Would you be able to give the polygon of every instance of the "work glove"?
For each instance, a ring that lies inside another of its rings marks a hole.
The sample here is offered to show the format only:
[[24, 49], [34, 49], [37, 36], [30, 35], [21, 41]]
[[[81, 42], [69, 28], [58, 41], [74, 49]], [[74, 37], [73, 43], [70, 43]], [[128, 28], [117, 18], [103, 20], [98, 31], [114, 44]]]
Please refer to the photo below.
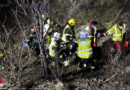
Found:
[[94, 41], [93, 46], [93, 47], [97, 47], [97, 45]]

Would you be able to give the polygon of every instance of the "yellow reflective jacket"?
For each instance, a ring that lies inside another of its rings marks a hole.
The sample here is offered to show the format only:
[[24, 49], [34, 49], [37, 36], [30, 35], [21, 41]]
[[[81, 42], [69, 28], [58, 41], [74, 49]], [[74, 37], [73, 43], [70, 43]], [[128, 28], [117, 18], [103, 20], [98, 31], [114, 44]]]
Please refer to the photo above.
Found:
[[107, 31], [106, 33], [109, 35], [112, 35], [112, 40], [115, 41], [122, 41], [123, 37], [123, 35], [125, 32], [124, 28], [122, 28], [122, 30], [119, 29], [117, 24], [116, 24], [108, 30]]
[[56, 41], [52, 41], [49, 46], [49, 54], [51, 57], [55, 57], [56, 53], [55, 46], [56, 48], [57, 42]]
[[[65, 42], [69, 42], [69, 40], [67, 40], [67, 36], [73, 37], [73, 33], [74, 34], [72, 30], [70, 25], [66, 25], [63, 31], [62, 40]], [[68, 30], [69, 30], [69, 32], [65, 32]]]
[[47, 24], [50, 25], [51, 23], [50, 19], [46, 19], [44, 20], [43, 21], [43, 25]]
[[92, 52], [93, 54], [92, 50], [91, 41], [89, 38], [84, 39], [86, 40], [82, 40], [78, 39], [77, 41], [78, 45], [78, 48], [77, 53], [78, 57], [85, 59], [88, 59], [92, 57]]

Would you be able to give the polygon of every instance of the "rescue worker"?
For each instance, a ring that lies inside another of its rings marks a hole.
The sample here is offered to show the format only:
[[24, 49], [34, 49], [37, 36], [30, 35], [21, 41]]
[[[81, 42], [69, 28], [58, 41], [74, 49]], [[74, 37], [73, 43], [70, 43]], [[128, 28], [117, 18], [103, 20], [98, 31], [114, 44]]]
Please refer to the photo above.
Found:
[[[62, 38], [61, 36], [62, 42], [61, 47], [67, 47], [61, 51], [63, 52], [61, 52], [63, 56], [61, 57], [66, 57], [64, 59], [66, 58], [71, 54], [70, 49], [69, 47], [75, 37], [74, 34], [75, 36], [74, 32], [75, 20], [74, 18], [71, 18], [67, 23], [63, 30]], [[62, 60], [64, 61], [66, 60]]]
[[128, 47], [130, 43], [130, 42], [125, 40], [126, 36], [125, 38], [126, 34], [125, 36], [126, 33], [125, 28], [125, 24], [123, 22], [119, 22], [121, 23], [116, 24], [113, 26], [108, 30], [104, 33], [103, 32], [103, 36], [111, 35], [111, 38], [114, 43], [114, 44], [119, 52], [120, 50], [121, 52], [122, 47], [124, 47], [128, 48]]
[[43, 14], [42, 16], [43, 24], [43, 37], [46, 37], [47, 41], [47, 44], [48, 46], [51, 41], [52, 35], [55, 31], [54, 32], [54, 27], [57, 26], [56, 22], [55, 21], [48, 18]]
[[80, 36], [77, 40], [77, 44], [76, 42], [73, 46], [73, 48], [77, 47], [77, 59], [80, 63], [79, 64], [79, 68], [82, 69], [88, 68], [93, 69], [96, 67], [93, 65], [92, 56], [93, 54], [92, 45], [91, 41], [92, 42], [89, 38], [89, 32], [87, 30], [83, 30], [80, 32]]
[[43, 36], [44, 38], [46, 34], [46, 40], [47, 38], [48, 42], [50, 42], [50, 38], [51, 38], [49, 34], [48, 36], [48, 32], [51, 32], [52, 30], [52, 28], [50, 28], [51, 24], [51, 20], [48, 18], [43, 14], [42, 15], [43, 27]]
[[54, 63], [56, 54], [60, 48], [59, 49], [60, 45], [60, 33], [57, 32], [56, 31], [51, 39], [51, 42], [49, 46], [49, 54], [53, 63]]
[[96, 25], [97, 27], [97, 22], [96, 21], [92, 21], [90, 25], [85, 28], [85, 31], [86, 29], [89, 33], [89, 38], [91, 39], [93, 47], [97, 47], [97, 43], [96, 38], [97, 30]]
[[62, 41], [65, 43], [70, 43], [68, 42], [72, 41], [75, 36], [74, 37], [74, 33], [75, 19], [73, 18], [71, 18], [68, 22], [63, 31]]
[[43, 14], [42, 14], [43, 26], [46, 24], [50, 25], [51, 24], [51, 20], [48, 18]]

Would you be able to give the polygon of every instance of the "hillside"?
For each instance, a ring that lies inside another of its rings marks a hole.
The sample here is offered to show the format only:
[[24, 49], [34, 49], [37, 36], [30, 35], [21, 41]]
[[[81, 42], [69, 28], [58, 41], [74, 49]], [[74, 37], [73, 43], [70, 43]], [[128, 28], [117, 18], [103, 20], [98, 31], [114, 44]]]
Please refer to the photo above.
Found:
[[[24, 46], [23, 43], [30, 33], [34, 25], [41, 24], [40, 18], [43, 13], [52, 20], [55, 20], [56, 23], [61, 26], [59, 31], [62, 32], [65, 25], [67, 21], [71, 18], [75, 18], [76, 24], [74, 29], [75, 31], [76, 37], [78, 37], [80, 31], [90, 24], [95, 19], [98, 23], [97, 28], [99, 32], [103, 32], [109, 29], [110, 27], [119, 22], [122, 21], [126, 23], [126, 30], [127, 32], [126, 39], [130, 41], [130, 1], [128, 0], [15, 0], [5, 0], [0, 2], [0, 41], [5, 52], [5, 57], [0, 60], [4, 62], [0, 65], [0, 76], [3, 80], [6, 89], [14, 90], [17, 89], [30, 89], [30, 88], [35, 90], [39, 89], [50, 90], [129, 90], [130, 88], [130, 48], [123, 50], [122, 56], [118, 56], [118, 53], [111, 53], [110, 50], [112, 44], [109, 40], [109, 36], [104, 38], [104, 37], [98, 39], [98, 46], [99, 46], [96, 50], [95, 60], [97, 68], [93, 71], [78, 71], [78, 64], [71, 64], [67, 67], [61, 67], [57, 65], [56, 67], [52, 67], [48, 63], [44, 63], [50, 60], [45, 58], [46, 56], [43, 46], [39, 49], [45, 53], [41, 53], [37, 57], [32, 50]], [[76, 55], [74, 54], [66, 58], [72, 62], [76, 59]], [[40, 45], [45, 44], [44, 40]], [[39, 41], [41, 38], [39, 33], [39, 35]], [[4, 70], [2, 67], [3, 64]]]

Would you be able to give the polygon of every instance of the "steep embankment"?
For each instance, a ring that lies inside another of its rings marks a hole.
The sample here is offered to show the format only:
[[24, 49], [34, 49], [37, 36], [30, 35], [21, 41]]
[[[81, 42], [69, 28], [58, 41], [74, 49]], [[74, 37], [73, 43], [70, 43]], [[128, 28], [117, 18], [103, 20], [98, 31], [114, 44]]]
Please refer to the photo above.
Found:
[[[61, 22], [59, 18], [63, 18], [60, 16], [64, 16], [65, 17], [64, 24], [67, 17], [68, 18], [72, 17], [76, 18], [76, 22], [75, 31], [78, 32], [86, 27], [92, 20], [96, 20], [99, 24], [98, 25], [98, 30], [106, 30], [116, 23], [123, 21], [125, 22], [127, 26], [126, 30], [129, 32], [130, 24], [130, 5], [129, 7], [130, 1], [126, 0], [123, 1], [119, 0], [111, 0], [108, 2], [109, 1], [99, 0], [68, 0], [69, 6], [70, 7], [65, 8], [61, 8], [61, 11], [62, 15], [58, 14], [60, 15], [55, 19], [58, 20], [58, 18], [60, 23]], [[129, 84], [130, 86], [130, 74], [127, 67], [130, 66], [129, 62], [130, 56], [130, 54], [125, 55], [121, 61], [119, 59], [117, 60], [115, 59], [119, 56], [117, 55], [114, 57], [110, 57], [111, 55], [108, 51], [108, 61], [106, 61], [106, 58], [102, 58], [101, 63], [102, 61], [106, 62], [98, 65], [104, 66], [102, 67], [96, 71], [90, 72], [77, 72], [72, 70], [76, 70], [75, 69], [71, 67], [72, 71], [69, 73], [65, 75], [62, 76], [65, 77], [61, 79], [66, 87], [71, 90], [73, 89], [76, 90], [74, 89], [96, 90], [112, 90], [123, 89], [127, 90], [130, 89]], [[99, 46], [102, 46], [104, 41], [108, 40], [108, 36], [107, 38], [101, 38], [99, 42], [98, 41]], [[110, 42], [109, 44], [108, 42], [107, 45], [106, 47], [102, 47], [103, 53], [103, 55], [105, 55], [106, 51], [104, 51], [105, 48], [109, 48], [107, 46], [111, 46]], [[44, 84], [38, 87], [43, 87], [48, 86], [48, 84]], [[63, 13], [64, 9], [67, 9], [67, 15]], [[127, 34], [127, 38], [129, 41], [129, 34]], [[65, 69], [66, 73], [68, 70], [68, 73], [70, 69]], [[53, 87], [54, 89], [55, 85], [54, 83], [51, 88]], [[56, 84], [57, 86], [59, 83]], [[111, 50], [109, 49], [108, 49], [106, 50]]]
[[[27, 32], [29, 32], [31, 27], [34, 22], [30, 23], [32, 19], [34, 19], [30, 13], [31, 13], [31, 8], [27, 9], [28, 5], [30, 5], [30, 4], [23, 6], [18, 6], [13, 3], [13, 2], [8, 6], [12, 9], [8, 12], [12, 12], [11, 17], [12, 17], [9, 21], [11, 25], [7, 30], [3, 35], [8, 36], [4, 41], [5, 41], [4, 45], [8, 49], [6, 55], [6, 60], [7, 60], [5, 69], [0, 71], [0, 75], [4, 78], [5, 83], [10, 89], [14, 89], [23, 87], [28, 88], [37, 88], [49, 90], [54, 90], [60, 87], [66, 88], [66, 87], [71, 90], [76, 89], [80, 90], [84, 89], [95, 90], [101, 89], [106, 90], [126, 89], [126, 90], [130, 89], [129, 87], [130, 83], [130, 74], [126, 67], [130, 66], [130, 54], [126, 54], [121, 61], [115, 59], [117, 58], [111, 56], [113, 55], [106, 51], [110, 49], [104, 49], [107, 48], [112, 45], [110, 43], [106, 43], [102, 48], [98, 48], [104, 53], [97, 52], [97, 55], [103, 55], [102, 59], [98, 60], [97, 66], [99, 66], [99, 68], [95, 71], [90, 72], [90, 71], [81, 72], [77, 70], [77, 65], [73, 65], [66, 68], [61, 68], [57, 69], [57, 67], [52, 70], [52, 74], [46, 75], [45, 76], [43, 68], [41, 65], [39, 57], [35, 57], [30, 49], [23, 47], [22, 41], [26, 38], [22, 36], [24, 36], [28, 35]], [[76, 22], [75, 31], [78, 36], [78, 32], [86, 27], [92, 20], [96, 20], [98, 23], [98, 30], [106, 30], [116, 23], [123, 21], [125, 22], [127, 26], [126, 30], [129, 32], [130, 24], [130, 1], [128, 0], [108, 0], [110, 1], [102, 0], [49, 0], [49, 1], [43, 12], [50, 18], [56, 20], [56, 21], [59, 25], [64, 26], [68, 19], [72, 17], [76, 18]], [[100, 38], [100, 43], [98, 42], [99, 45], [104, 45], [102, 44], [103, 40], [105, 42], [104, 38]], [[128, 34], [126, 39], [130, 39], [129, 34]], [[62, 81], [57, 80], [57, 75], [58, 77]], [[2, 27], [5, 31], [7, 29], [6, 28]], [[107, 58], [103, 56], [107, 54]], [[74, 55], [71, 59], [75, 58], [75, 56]], [[16, 13], [18, 9], [20, 12]], [[18, 14], [18, 17], [14, 16]], [[16, 68], [14, 67], [12, 66], [16, 66]], [[6, 27], [6, 24], [2, 24], [5, 25]]]

